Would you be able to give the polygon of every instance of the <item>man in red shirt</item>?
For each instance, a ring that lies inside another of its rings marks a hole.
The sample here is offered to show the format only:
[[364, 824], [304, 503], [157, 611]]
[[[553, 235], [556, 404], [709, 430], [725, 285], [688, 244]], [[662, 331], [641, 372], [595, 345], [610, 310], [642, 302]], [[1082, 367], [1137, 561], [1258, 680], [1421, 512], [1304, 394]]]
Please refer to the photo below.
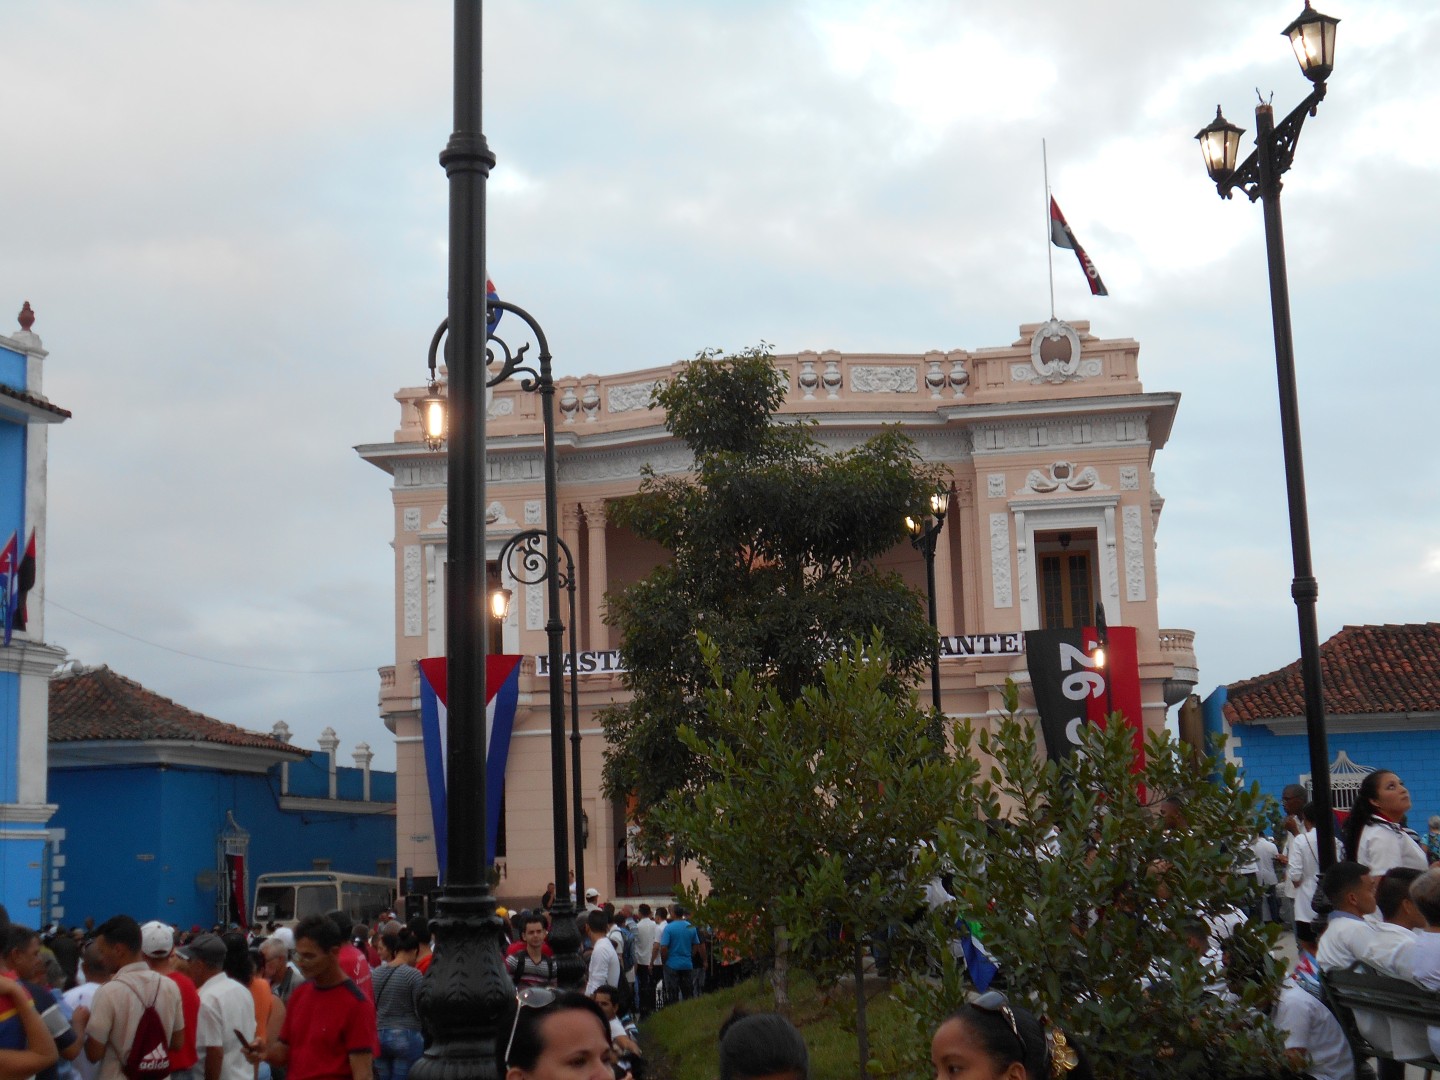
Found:
[[342, 972], [371, 998], [372, 1005], [374, 998], [371, 965], [364, 954], [353, 942], [352, 932], [355, 926], [347, 913], [339, 909], [329, 913], [327, 917], [339, 928], [343, 939], [338, 958]]
[[374, 1005], [341, 968], [340, 957], [344, 936], [329, 916], [312, 916], [295, 927], [295, 959], [307, 981], [297, 986], [291, 995], [278, 1041], [269, 1047], [258, 1041], [247, 1049], [246, 1058], [257, 1065], [262, 1059], [286, 1068], [288, 1080], [373, 1080], [373, 1051], [377, 1036]]
[[171, 1077], [180, 1080], [203, 1080], [203, 1068], [197, 1069], [198, 1055], [196, 1040], [200, 1002], [198, 991], [192, 980], [177, 968], [173, 960], [174, 940], [172, 927], [158, 921], [151, 921], [141, 927], [143, 956], [150, 969], [173, 980], [180, 991], [182, 1013], [185, 1025], [183, 1045], [170, 1053], [172, 1069]]

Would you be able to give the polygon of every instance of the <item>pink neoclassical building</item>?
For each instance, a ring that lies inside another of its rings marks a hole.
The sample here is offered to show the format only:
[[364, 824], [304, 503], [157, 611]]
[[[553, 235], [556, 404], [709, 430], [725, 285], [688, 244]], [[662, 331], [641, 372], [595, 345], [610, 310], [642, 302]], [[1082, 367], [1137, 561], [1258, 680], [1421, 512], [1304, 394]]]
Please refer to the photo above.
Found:
[[[1137, 341], [1092, 337], [1087, 322], [1026, 324], [1009, 346], [902, 355], [807, 352], [775, 357], [791, 387], [782, 413], [814, 420], [825, 443], [852, 446], [887, 424], [902, 423], [924, 459], [949, 470], [955, 490], [936, 559], [938, 626], [948, 640], [940, 667], [943, 704], [950, 715], [982, 717], [996, 708], [1006, 677], [1027, 683], [1023, 630], [1083, 624], [1101, 601], [1111, 624], [1137, 627], [1146, 726], [1161, 726], [1167, 707], [1183, 699], [1197, 679], [1191, 631], [1161, 628], [1155, 562], [1156, 535], [1163, 503], [1151, 472], [1155, 454], [1169, 438], [1180, 395], [1145, 391], [1139, 378]], [[595, 712], [626, 694], [603, 616], [606, 593], [635, 582], [667, 554], [608, 521], [607, 504], [636, 491], [644, 465], [660, 473], [685, 473], [691, 458], [649, 407], [651, 389], [677, 368], [671, 365], [609, 376], [565, 376], [556, 381], [559, 527], [578, 563], [578, 643], [585, 660], [578, 680], [582, 736], [582, 805], [589, 825], [584, 878], [605, 896], [663, 892], [670, 872], [656, 868], [616, 877], [624, 847], [626, 806], [606, 800], [598, 788], [605, 746]], [[393, 477], [396, 664], [381, 670], [380, 710], [397, 743], [397, 870], [411, 869], [417, 891], [434, 885], [436, 862], [420, 734], [417, 659], [445, 654], [446, 456], [426, 449], [413, 405], [423, 387], [398, 392], [400, 425], [392, 441], [359, 446], [359, 455]], [[502, 833], [497, 858], [500, 898], [531, 905], [553, 878], [547, 688], [532, 659], [522, 670], [518, 713], [508, 767]], [[489, 405], [487, 543], [492, 559], [515, 531], [543, 525], [542, 440], [538, 398], [512, 381], [495, 389]], [[538, 655], [546, 650], [544, 587], [507, 583], [517, 594], [506, 622], [491, 626], [492, 651]], [[884, 559], [924, 594], [925, 564], [907, 542]]]

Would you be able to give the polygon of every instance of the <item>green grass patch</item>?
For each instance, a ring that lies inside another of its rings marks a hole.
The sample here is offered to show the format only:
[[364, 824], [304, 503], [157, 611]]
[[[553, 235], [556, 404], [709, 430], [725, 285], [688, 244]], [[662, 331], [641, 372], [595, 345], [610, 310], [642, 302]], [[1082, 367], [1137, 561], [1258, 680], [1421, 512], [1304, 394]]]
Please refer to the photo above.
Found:
[[[753, 1012], [775, 1010], [768, 979], [757, 978], [661, 1010], [641, 1026], [641, 1044], [654, 1065], [653, 1080], [713, 1080], [718, 1074], [717, 1036], [720, 1026], [738, 1004]], [[858, 1044], [854, 1029], [854, 989], [846, 984], [826, 996], [806, 974], [794, 973], [791, 982], [791, 1019], [801, 1031], [809, 1050], [813, 1080], [858, 1076]], [[888, 1063], [903, 1057], [893, 1043], [907, 1028], [908, 1020], [884, 983], [867, 982], [869, 1031], [872, 1062], [878, 1057]], [[884, 1067], [872, 1068], [870, 1076], [877, 1080], [902, 1074]]]

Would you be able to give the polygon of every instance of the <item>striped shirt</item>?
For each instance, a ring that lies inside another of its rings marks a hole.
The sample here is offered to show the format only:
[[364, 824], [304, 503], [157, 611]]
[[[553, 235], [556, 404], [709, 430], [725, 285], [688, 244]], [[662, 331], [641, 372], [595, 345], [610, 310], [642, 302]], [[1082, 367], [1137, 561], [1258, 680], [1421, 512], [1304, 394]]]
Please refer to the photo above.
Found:
[[376, 1019], [378, 1029], [398, 1029], [422, 1030], [419, 1012], [419, 994], [425, 978], [415, 967], [405, 964], [386, 963], [372, 972], [372, 983], [375, 997]]

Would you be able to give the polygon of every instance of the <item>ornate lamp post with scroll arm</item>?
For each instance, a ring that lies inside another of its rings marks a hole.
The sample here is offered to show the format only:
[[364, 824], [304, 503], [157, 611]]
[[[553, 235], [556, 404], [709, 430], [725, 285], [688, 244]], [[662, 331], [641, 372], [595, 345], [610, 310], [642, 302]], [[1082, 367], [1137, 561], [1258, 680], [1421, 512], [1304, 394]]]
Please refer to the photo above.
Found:
[[[578, 679], [576, 625], [576, 568], [569, 546], [555, 534], [553, 524], [544, 529], [528, 529], [515, 534], [501, 548], [496, 561], [518, 585], [547, 584], [548, 616], [546, 624], [552, 760], [552, 803], [554, 814], [554, 843], [557, 896], [552, 908], [551, 946], [556, 958], [558, 983], [562, 988], [579, 989], [584, 981], [586, 969], [580, 958], [576, 911], [567, 886], [569, 866], [567, 855], [563, 739], [564, 725], [563, 662], [560, 639], [566, 628], [559, 620], [559, 589], [564, 588], [568, 595], [569, 619], [568, 625], [570, 682], [569, 693], [573, 728], [578, 731]], [[501, 621], [507, 618], [513, 595], [511, 589], [503, 587], [491, 592], [491, 613]], [[578, 759], [574, 771], [576, 863], [582, 858]], [[554, 556], [555, 546], [564, 556], [563, 567]]]
[[924, 556], [927, 575], [928, 620], [936, 635], [931, 656], [932, 692], [932, 704], [937, 723], [943, 712], [942, 708], [939, 664], [940, 650], [938, 634], [937, 593], [935, 570], [936, 552], [949, 504], [950, 493], [947, 486], [931, 494], [929, 501], [930, 516], [927, 520], [909, 516], [905, 518], [906, 529], [911, 533], [911, 545]]
[[1339, 20], [1314, 11], [1307, 0], [1304, 11], [1282, 32], [1289, 38], [1303, 74], [1313, 82], [1313, 90], [1277, 127], [1270, 104], [1263, 102], [1256, 107], [1256, 150], [1242, 163], [1236, 166], [1241, 129], [1225, 120], [1218, 107], [1216, 119], [1197, 134], [1208, 173], [1222, 198], [1229, 199], [1237, 188], [1263, 206], [1294, 575], [1291, 590], [1296, 607], [1300, 641], [1300, 655], [1312, 781], [1312, 798], [1318, 809], [1316, 826], [1322, 871], [1334, 862], [1334, 835], [1327, 741], [1316, 612], [1318, 586], [1312, 566], [1280, 198], [1283, 174], [1289, 170], [1304, 120], [1315, 114], [1326, 93], [1326, 80], [1333, 71], [1335, 32]]

